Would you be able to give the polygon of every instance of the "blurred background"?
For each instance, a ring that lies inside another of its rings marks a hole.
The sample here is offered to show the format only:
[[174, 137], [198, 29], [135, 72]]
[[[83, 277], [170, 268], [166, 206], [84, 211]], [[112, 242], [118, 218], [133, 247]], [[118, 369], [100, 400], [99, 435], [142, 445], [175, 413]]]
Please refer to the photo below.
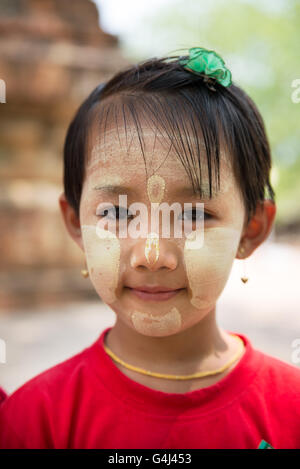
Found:
[[[67, 127], [77, 108], [97, 84], [107, 80], [120, 69], [145, 58], [173, 54], [194, 46], [200, 46], [215, 50], [221, 55], [232, 72], [234, 81], [245, 89], [256, 103], [264, 119], [272, 149], [273, 165], [271, 180], [276, 193], [277, 213], [275, 226], [268, 240], [245, 261], [235, 260], [230, 278], [218, 302], [217, 311], [221, 327], [248, 335], [254, 346], [295, 366], [300, 366], [295, 347], [300, 336], [300, 291], [299, 287], [300, 249], [300, 2], [296, 0], [211, 0], [153, 0], [147, 3], [136, 0], [25, 0], [0, 0], [0, 78], [6, 85], [5, 96], [1, 96], [0, 113], [0, 338], [5, 345], [0, 354], [0, 386], [10, 393], [34, 375], [82, 350], [96, 339], [104, 328], [115, 323], [115, 314], [102, 302], [94, 291], [89, 279], [83, 279], [79, 271], [84, 267], [83, 254], [67, 234], [59, 211], [58, 198], [63, 189], [62, 150]], [[249, 280], [245, 285], [240, 281], [245, 269]]]

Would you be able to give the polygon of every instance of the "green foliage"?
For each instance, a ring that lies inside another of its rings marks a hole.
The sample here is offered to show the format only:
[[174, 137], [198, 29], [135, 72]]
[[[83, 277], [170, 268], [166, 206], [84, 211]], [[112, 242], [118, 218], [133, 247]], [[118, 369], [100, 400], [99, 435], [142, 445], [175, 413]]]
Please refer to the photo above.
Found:
[[[215, 0], [207, 3], [190, 0], [180, 1], [169, 3], [146, 21], [156, 43], [160, 41], [163, 45], [162, 54], [182, 52], [191, 47], [203, 47], [214, 50], [224, 58], [226, 66], [232, 71], [233, 82], [241, 86], [252, 98], [258, 107], [264, 119], [272, 150], [274, 173], [278, 176], [271, 178], [276, 195], [277, 209], [276, 223], [285, 223], [300, 218], [300, 134], [299, 130], [300, 116], [300, 103], [296, 104], [292, 100], [292, 81], [300, 78], [300, 0], [288, 0], [284, 2], [277, 0], [239, 0]], [[165, 48], [172, 43], [172, 47]]]

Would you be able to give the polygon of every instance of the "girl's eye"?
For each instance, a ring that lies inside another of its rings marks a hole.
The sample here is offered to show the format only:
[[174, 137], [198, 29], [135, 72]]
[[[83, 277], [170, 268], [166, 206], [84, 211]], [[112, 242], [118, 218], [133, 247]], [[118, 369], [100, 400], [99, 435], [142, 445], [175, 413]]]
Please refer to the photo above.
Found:
[[191, 221], [201, 220], [202, 215], [204, 219], [208, 219], [212, 218], [212, 216], [206, 212], [204, 212], [200, 210], [192, 209], [194, 210], [190, 211], [183, 212], [184, 215], [187, 214], [187, 217], [185, 217], [186, 220]]
[[[114, 205], [114, 208], [112, 207], [105, 209], [101, 212], [95, 215], [100, 216], [107, 217], [107, 219], [115, 219], [115, 215], [117, 220], [122, 218], [122, 219], [126, 217], [133, 218], [133, 215], [130, 214], [128, 210], [122, 207]], [[208, 219], [212, 218], [212, 216], [206, 212], [204, 212], [200, 210], [193, 209], [192, 211], [187, 211], [183, 212], [184, 218], [185, 220], [192, 221], [201, 220], [201, 216], [204, 216], [204, 219]]]
[[125, 216], [133, 217], [133, 215], [129, 215], [128, 216], [129, 212], [128, 210], [123, 208], [123, 207], [113, 205], [115, 206], [105, 209], [101, 212], [100, 213], [96, 213], [97, 216], [102, 216], [108, 218], [106, 219], [114, 220], [115, 218], [119, 220], [121, 218], [125, 218]]

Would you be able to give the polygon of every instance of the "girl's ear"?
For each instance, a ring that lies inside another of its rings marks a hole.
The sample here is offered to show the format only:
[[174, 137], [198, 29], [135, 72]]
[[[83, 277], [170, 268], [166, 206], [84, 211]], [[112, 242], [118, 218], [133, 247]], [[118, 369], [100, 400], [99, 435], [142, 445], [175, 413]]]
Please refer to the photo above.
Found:
[[74, 209], [70, 205], [67, 200], [63, 192], [59, 197], [59, 202], [60, 208], [64, 221], [66, 227], [68, 232], [72, 238], [81, 249], [83, 251], [84, 251], [82, 239], [81, 228], [79, 219], [76, 214]]
[[269, 199], [265, 199], [263, 202], [259, 202], [257, 205], [256, 211], [246, 227], [244, 229], [243, 234], [240, 241], [239, 248], [242, 247], [244, 248], [243, 256], [238, 258], [245, 258], [250, 256], [254, 250], [266, 240], [270, 233], [272, 229], [276, 213], [276, 205], [273, 201]]

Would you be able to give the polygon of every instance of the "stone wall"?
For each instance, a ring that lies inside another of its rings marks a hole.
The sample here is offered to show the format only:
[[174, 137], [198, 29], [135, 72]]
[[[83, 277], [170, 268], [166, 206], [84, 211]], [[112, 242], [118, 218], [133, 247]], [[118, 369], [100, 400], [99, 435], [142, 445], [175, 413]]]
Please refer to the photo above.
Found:
[[0, 5], [0, 78], [6, 83], [6, 102], [0, 105], [0, 243], [1, 249], [0, 284], [0, 311], [12, 310], [51, 302], [90, 297], [96, 298], [90, 281], [81, 278], [80, 269], [85, 266], [82, 252], [67, 234], [59, 211], [58, 198], [63, 189], [62, 180], [63, 173], [62, 158], [63, 144], [68, 124], [80, 104], [97, 85], [111, 77], [119, 68], [127, 66], [129, 62], [121, 55], [117, 37], [108, 34], [101, 30], [97, 8], [91, 0], [1, 0]]

